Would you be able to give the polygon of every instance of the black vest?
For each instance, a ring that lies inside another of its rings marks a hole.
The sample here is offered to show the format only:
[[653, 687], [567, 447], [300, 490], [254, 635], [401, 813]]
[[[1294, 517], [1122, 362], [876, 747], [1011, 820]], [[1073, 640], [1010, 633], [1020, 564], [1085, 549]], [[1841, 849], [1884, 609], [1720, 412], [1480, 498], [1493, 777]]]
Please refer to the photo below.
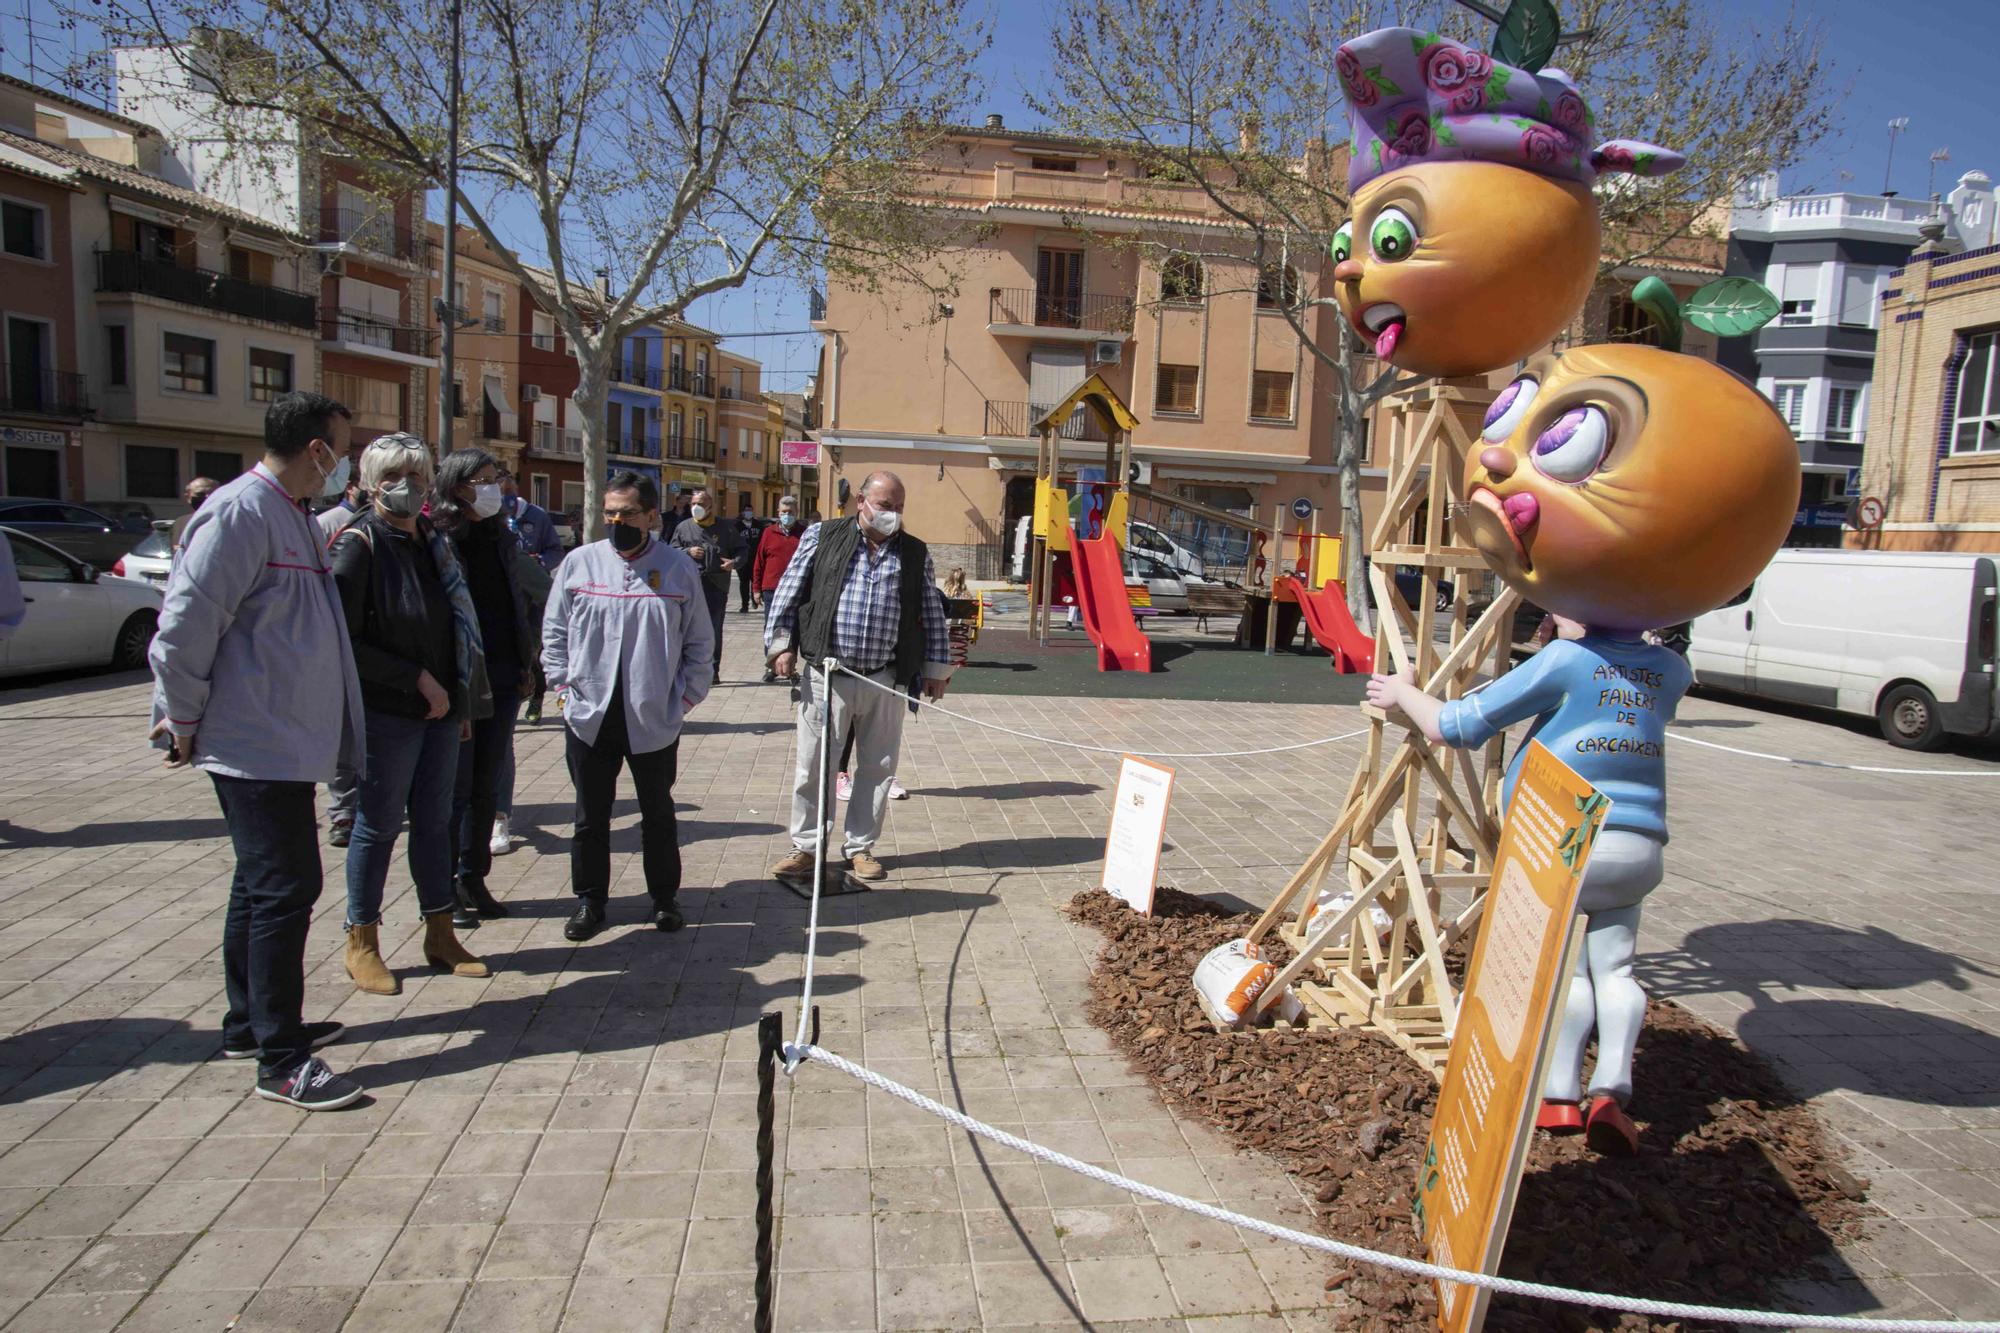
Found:
[[[858, 519], [848, 518], [823, 523], [798, 613], [799, 649], [806, 663], [815, 666], [830, 653], [839, 598], [862, 538]], [[895, 537], [900, 561], [900, 614], [898, 636], [892, 660], [896, 682], [911, 685], [921, 677], [926, 644], [921, 621], [927, 549], [924, 543], [905, 532]], [[854, 670], [877, 663], [842, 663]]]

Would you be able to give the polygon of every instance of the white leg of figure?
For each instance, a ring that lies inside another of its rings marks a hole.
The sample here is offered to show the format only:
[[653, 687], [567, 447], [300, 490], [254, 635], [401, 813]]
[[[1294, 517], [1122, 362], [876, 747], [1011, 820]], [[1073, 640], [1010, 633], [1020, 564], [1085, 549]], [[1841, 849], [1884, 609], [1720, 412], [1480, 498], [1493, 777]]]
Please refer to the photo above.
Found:
[[1561, 1019], [1547, 1074], [1543, 1095], [1546, 1100], [1581, 1101], [1582, 1063], [1584, 1048], [1596, 1022], [1596, 1003], [1587, 959], [1580, 958], [1576, 972], [1571, 979], [1565, 1011]]
[[1641, 905], [1602, 911], [1591, 915], [1584, 944], [1596, 1000], [1597, 1056], [1589, 1086], [1592, 1094], [1609, 1093], [1623, 1105], [1631, 1097], [1635, 1048], [1646, 1012], [1646, 995], [1632, 975]]

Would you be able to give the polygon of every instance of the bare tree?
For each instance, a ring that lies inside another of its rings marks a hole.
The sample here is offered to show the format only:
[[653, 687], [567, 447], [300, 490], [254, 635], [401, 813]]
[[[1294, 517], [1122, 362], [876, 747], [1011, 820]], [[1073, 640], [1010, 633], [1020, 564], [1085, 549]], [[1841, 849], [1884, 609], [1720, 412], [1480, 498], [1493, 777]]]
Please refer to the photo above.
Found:
[[[1420, 381], [1372, 361], [1335, 308], [1326, 246], [1348, 212], [1345, 107], [1335, 56], [1342, 41], [1389, 22], [1408, 21], [1485, 49], [1492, 29], [1469, 11], [1439, 2], [1416, 17], [1362, 0], [1190, 0], [1167, 7], [1156, 0], [1065, 0], [1046, 86], [1029, 101], [1057, 129], [1132, 162], [1135, 175], [1155, 182], [1162, 206], [1173, 191], [1196, 187], [1234, 226], [1228, 241], [1199, 240], [1189, 228], [1163, 225], [1122, 241], [1160, 257], [1177, 252], [1249, 263], [1253, 273], [1274, 262], [1298, 265], [1308, 276], [1297, 301], [1279, 305], [1331, 388], [1338, 432], [1332, 452], [1339, 479], [1343, 547], [1362, 552], [1360, 476], [1366, 417], [1377, 402]], [[1674, 250], [1744, 181], [1787, 164], [1826, 134], [1833, 95], [1815, 36], [1794, 21], [1750, 38], [1728, 32], [1720, 0], [1573, 0], [1563, 19], [1571, 33], [1554, 62], [1579, 79], [1603, 133], [1644, 139], [1685, 150], [1693, 165], [1677, 175], [1636, 182], [1622, 177], [1598, 190], [1607, 238], [1603, 269]], [[1366, 616], [1365, 591], [1351, 578], [1347, 596], [1358, 621]]]
[[[547, 304], [579, 363], [587, 522], [600, 531], [608, 388], [623, 336], [632, 329], [683, 317], [695, 301], [761, 277], [837, 277], [871, 287], [893, 274], [919, 275], [952, 216], [911, 193], [911, 167], [978, 88], [968, 74], [989, 36], [962, 0], [463, 0], [459, 207], [465, 220]], [[451, 0], [106, 0], [90, 15], [127, 42], [166, 47], [190, 100], [220, 103], [212, 133], [248, 168], [283, 157], [294, 139], [324, 142], [361, 161], [385, 188], [446, 179]], [[515, 250], [546, 261], [548, 276], [532, 274]]]

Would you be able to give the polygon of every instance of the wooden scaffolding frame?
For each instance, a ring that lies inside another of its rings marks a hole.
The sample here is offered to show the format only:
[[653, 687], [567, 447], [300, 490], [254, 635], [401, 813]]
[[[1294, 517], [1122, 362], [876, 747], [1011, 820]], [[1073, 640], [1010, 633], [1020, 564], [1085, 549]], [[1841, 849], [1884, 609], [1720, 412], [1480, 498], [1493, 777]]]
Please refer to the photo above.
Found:
[[[1386, 1035], [1435, 1078], [1442, 1078], [1459, 997], [1446, 971], [1446, 953], [1472, 930], [1480, 917], [1499, 836], [1498, 795], [1504, 769], [1503, 742], [1496, 736], [1479, 755], [1432, 745], [1398, 713], [1361, 705], [1370, 722], [1366, 748], [1332, 828], [1248, 934], [1253, 946], [1273, 930], [1295, 953], [1264, 993], [1267, 1006], [1292, 987], [1303, 1003], [1308, 1026], [1366, 1027]], [[1469, 621], [1470, 583], [1489, 568], [1479, 551], [1458, 541], [1451, 514], [1463, 459], [1474, 444], [1454, 410], [1464, 397], [1451, 386], [1434, 386], [1405, 399], [1391, 423], [1385, 505], [1369, 536], [1377, 670], [1411, 671], [1427, 692], [1449, 700], [1465, 694], [1483, 668], [1507, 669], [1518, 593], [1505, 587], [1474, 624]], [[1330, 876], [1340, 876], [1353, 901], [1340, 913], [1314, 919], [1314, 905]], [[1419, 606], [1405, 600], [1396, 576], [1407, 569], [1419, 577]], [[1455, 588], [1448, 612], [1437, 610], [1438, 583], [1448, 577]], [[1369, 908], [1382, 908], [1392, 925], [1378, 935]], [[1466, 896], [1456, 911], [1447, 911], [1445, 894]], [[1444, 644], [1435, 632], [1448, 619]], [[1407, 539], [1422, 515], [1417, 541]]]

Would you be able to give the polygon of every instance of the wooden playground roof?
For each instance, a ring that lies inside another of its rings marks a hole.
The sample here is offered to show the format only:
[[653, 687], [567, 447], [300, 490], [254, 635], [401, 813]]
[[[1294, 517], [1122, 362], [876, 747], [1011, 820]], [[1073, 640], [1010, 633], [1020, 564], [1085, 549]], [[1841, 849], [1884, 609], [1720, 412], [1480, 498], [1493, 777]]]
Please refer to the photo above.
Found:
[[1106, 429], [1116, 429], [1129, 434], [1137, 428], [1137, 419], [1115, 391], [1098, 374], [1092, 374], [1075, 388], [1068, 396], [1031, 425], [1037, 433], [1057, 431], [1080, 406], [1088, 402]]

